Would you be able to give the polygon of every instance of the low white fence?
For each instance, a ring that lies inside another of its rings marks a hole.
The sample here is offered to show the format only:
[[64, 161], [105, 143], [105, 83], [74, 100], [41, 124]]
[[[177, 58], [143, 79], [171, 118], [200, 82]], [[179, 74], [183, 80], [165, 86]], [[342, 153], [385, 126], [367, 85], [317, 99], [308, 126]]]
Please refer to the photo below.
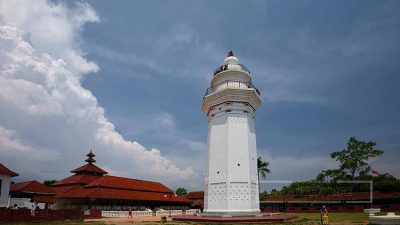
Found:
[[[129, 217], [129, 212], [127, 211], [102, 211], [102, 217]], [[183, 215], [184, 213], [184, 211], [182, 210], [171, 210], [171, 214], [169, 210], [159, 210], [161, 211], [156, 211], [155, 213], [156, 216], [160, 216], [179, 215]], [[153, 216], [154, 214], [152, 211], [132, 211], [132, 215], [133, 217], [142, 216]], [[198, 209], [188, 209], [190, 210], [186, 210], [185, 213], [186, 214], [193, 214], [200, 213], [200, 210]]]
[[182, 215], [183, 213], [183, 211], [181, 210], [165, 210], [163, 211], [156, 211], [156, 215], [159, 216], [159, 215], [161, 216], [176, 215]]
[[185, 214], [190, 215], [188, 214], [192, 215], [195, 214], [200, 213], [200, 209], [188, 209], [190, 210], [186, 210]]
[[[102, 211], [102, 217], [129, 217], [129, 212], [127, 211]], [[132, 215], [133, 217], [142, 216], [152, 216], [153, 214], [153, 212], [151, 211], [132, 211]]]

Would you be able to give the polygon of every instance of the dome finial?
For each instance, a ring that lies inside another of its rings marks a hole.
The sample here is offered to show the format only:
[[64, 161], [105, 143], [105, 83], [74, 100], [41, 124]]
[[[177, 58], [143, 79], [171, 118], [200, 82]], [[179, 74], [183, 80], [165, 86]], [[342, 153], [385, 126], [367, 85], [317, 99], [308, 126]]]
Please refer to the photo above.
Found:
[[229, 51], [227, 56], [229, 57], [234, 56], [234, 54], [232, 50]]

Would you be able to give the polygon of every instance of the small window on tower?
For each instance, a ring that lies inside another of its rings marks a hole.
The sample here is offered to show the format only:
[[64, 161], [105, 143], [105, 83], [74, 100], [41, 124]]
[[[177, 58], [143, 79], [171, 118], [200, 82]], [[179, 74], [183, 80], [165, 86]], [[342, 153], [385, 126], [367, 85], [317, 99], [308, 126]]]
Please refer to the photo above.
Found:
[[239, 162], [238, 165], [237, 163], [238, 167], [240, 166]]
[[218, 174], [221, 172], [217, 171], [217, 175]]

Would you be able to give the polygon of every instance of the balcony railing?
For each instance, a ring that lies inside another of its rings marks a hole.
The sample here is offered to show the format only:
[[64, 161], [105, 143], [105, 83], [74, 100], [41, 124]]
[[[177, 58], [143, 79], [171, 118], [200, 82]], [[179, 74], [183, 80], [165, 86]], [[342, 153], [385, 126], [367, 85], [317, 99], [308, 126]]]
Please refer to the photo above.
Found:
[[219, 73], [227, 70], [237, 70], [239, 65], [240, 70], [244, 71], [250, 74], [250, 71], [242, 64], [229, 64], [221, 66], [220, 67], [214, 70], [214, 76]]
[[238, 89], [254, 89], [259, 96], [260, 94], [260, 93], [258, 89], [250, 82], [246, 82], [238, 81], [227, 80], [218, 84], [207, 89], [205, 95], [206, 96], [215, 92], [218, 91], [229, 88]]

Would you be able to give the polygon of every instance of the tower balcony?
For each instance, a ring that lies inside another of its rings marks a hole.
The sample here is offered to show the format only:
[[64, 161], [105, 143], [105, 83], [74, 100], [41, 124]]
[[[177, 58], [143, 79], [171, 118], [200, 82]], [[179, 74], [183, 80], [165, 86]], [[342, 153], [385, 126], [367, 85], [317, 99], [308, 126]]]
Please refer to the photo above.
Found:
[[250, 82], [236, 81], [231, 80], [227, 80], [217, 84], [207, 89], [204, 97], [203, 98], [213, 93], [226, 89], [254, 89], [259, 96], [261, 95], [258, 89]]
[[225, 64], [227, 65], [223, 65], [218, 68], [214, 70], [214, 76], [224, 71], [230, 70], [233, 71], [242, 71], [247, 73], [250, 74], [250, 71], [242, 64]]

